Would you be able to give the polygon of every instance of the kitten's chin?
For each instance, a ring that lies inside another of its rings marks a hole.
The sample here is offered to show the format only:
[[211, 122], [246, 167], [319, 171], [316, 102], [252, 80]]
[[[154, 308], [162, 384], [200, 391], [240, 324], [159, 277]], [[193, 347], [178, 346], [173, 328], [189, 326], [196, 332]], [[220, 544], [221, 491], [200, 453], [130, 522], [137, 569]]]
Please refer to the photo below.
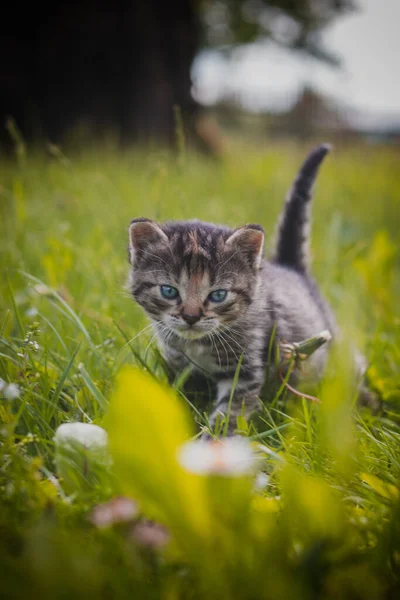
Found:
[[192, 340], [199, 339], [206, 336], [208, 332], [207, 332], [203, 330], [195, 329], [191, 329], [187, 328], [189, 329], [176, 329], [174, 330], [177, 335], [182, 338], [186, 340]]

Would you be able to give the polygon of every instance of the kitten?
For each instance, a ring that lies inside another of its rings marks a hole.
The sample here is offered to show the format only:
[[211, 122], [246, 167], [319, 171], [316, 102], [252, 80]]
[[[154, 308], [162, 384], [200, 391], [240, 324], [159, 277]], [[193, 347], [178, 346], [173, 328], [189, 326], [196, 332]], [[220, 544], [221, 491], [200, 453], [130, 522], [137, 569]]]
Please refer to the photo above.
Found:
[[[193, 377], [209, 379], [216, 386], [216, 406], [209, 422], [214, 423], [218, 414], [226, 415], [236, 368], [242, 355], [242, 363], [231, 406], [229, 428], [230, 434], [235, 429], [237, 416], [244, 412], [245, 418], [260, 408], [260, 398], [265, 380], [268, 351], [273, 330], [277, 339], [298, 342], [327, 329], [334, 335], [336, 328], [332, 314], [309, 273], [307, 253], [311, 191], [320, 165], [330, 149], [328, 145], [321, 145], [312, 151], [302, 166], [288, 195], [281, 219], [274, 257], [268, 261], [264, 259], [264, 232], [260, 225], [250, 224], [236, 229], [197, 221], [157, 223], [145, 218], [133, 219], [129, 232], [129, 254], [132, 267], [130, 285], [133, 296], [150, 318], [162, 353], [173, 374], [180, 373], [188, 364], [193, 364]], [[308, 377], [316, 381], [324, 369], [329, 343], [315, 352], [307, 361]], [[276, 374], [269, 381], [279, 382]]]

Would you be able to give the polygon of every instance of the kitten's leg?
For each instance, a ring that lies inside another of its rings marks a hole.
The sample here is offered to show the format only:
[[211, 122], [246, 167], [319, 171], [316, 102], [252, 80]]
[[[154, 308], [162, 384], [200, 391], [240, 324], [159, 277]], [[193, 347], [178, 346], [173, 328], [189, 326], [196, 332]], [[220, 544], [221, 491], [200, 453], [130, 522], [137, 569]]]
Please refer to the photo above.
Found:
[[246, 420], [250, 417], [252, 413], [260, 411], [262, 404], [259, 398], [264, 382], [264, 371], [251, 378], [239, 378], [233, 393], [231, 406], [229, 410], [229, 403], [233, 386], [233, 379], [226, 379], [220, 380], [217, 384], [217, 400], [215, 408], [210, 417], [210, 424], [213, 428], [218, 416], [227, 417], [229, 413], [228, 434], [232, 435], [237, 425], [237, 417], [243, 414]]
[[[206, 378], [203, 373], [193, 371], [184, 383], [182, 390], [187, 398], [191, 402], [203, 413], [207, 408], [212, 398], [215, 397], [215, 384]], [[181, 352], [174, 349], [169, 348], [163, 354], [163, 356], [168, 368], [168, 381], [172, 386], [177, 378], [190, 364]]]

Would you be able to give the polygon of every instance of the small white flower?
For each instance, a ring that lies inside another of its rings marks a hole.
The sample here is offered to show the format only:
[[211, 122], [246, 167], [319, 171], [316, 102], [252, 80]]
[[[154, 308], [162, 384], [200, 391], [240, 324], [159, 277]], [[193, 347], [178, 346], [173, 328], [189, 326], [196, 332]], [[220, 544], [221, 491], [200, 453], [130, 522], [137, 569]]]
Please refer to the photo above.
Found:
[[4, 397], [9, 400], [13, 400], [19, 397], [20, 393], [20, 389], [18, 384], [12, 383], [10, 383], [4, 388], [3, 393]]
[[87, 449], [91, 447], [105, 447], [107, 444], [107, 431], [96, 425], [77, 422], [72, 423], [66, 423], [59, 426], [56, 431], [54, 438], [56, 445], [60, 445], [65, 447], [71, 444], [77, 443], [83, 446]]
[[255, 464], [258, 459], [254, 453], [250, 444], [244, 438], [238, 437], [234, 437], [219, 441], [205, 441], [199, 440], [186, 443], [179, 451], [178, 459], [182, 466], [193, 473], [204, 475], [210, 474], [235, 477], [252, 473], [255, 469]]
[[110, 465], [110, 457], [107, 446], [107, 431], [96, 425], [76, 422], [64, 424], [58, 427], [54, 436], [55, 446], [55, 459], [57, 474], [62, 481], [63, 490], [69, 494], [98, 485], [99, 477], [104, 476]]
[[38, 315], [38, 310], [36, 307], [32, 307], [28, 309], [27, 309], [25, 313], [28, 318], [33, 318]]
[[255, 481], [255, 489], [258, 491], [262, 491], [266, 489], [269, 483], [270, 479], [268, 475], [262, 472], [261, 472], [257, 474]]

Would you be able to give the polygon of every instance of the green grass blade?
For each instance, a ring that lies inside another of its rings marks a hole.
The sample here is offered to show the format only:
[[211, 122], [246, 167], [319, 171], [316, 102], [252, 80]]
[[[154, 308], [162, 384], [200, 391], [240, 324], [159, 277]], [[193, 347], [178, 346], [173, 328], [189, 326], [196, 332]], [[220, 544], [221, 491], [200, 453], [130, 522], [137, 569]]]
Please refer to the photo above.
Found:
[[266, 431], [248, 437], [247, 439], [252, 442], [262, 440], [268, 437], [270, 437], [275, 433], [283, 430], [287, 428], [292, 424], [289, 423], [284, 423], [284, 424], [274, 427]]
[[43, 281], [36, 277], [24, 271], [19, 272], [28, 279], [38, 284], [42, 285], [49, 290], [48, 298], [52, 299], [55, 298], [65, 310], [74, 322], [79, 330], [81, 331], [88, 343], [92, 350], [96, 350], [95, 346], [87, 330], [81, 320], [76, 313], [64, 299], [53, 289], [46, 285]]
[[235, 391], [239, 377], [241, 367], [243, 359], [243, 352], [239, 359], [237, 367], [235, 371], [232, 387], [228, 404], [228, 408], [225, 422], [223, 432], [223, 436], [226, 437], [228, 430], [232, 403]]
[[79, 344], [70, 359], [63, 372], [55, 390], [52, 400], [54, 405], [54, 410], [50, 416], [49, 421], [54, 416], [54, 412], [56, 408], [61, 391], [66, 380], [72, 367], [76, 357], [80, 348], [80, 344]]
[[107, 399], [101, 393], [91, 378], [84, 366], [81, 364], [79, 367], [79, 372], [87, 387], [97, 401], [99, 405], [102, 410], [106, 410], [108, 403]]
[[8, 272], [6, 276], [8, 288], [11, 300], [14, 313], [19, 327], [22, 338], [25, 338], [25, 330], [17, 305], [15, 301], [14, 293], [10, 278], [9, 279], [9, 274]]

